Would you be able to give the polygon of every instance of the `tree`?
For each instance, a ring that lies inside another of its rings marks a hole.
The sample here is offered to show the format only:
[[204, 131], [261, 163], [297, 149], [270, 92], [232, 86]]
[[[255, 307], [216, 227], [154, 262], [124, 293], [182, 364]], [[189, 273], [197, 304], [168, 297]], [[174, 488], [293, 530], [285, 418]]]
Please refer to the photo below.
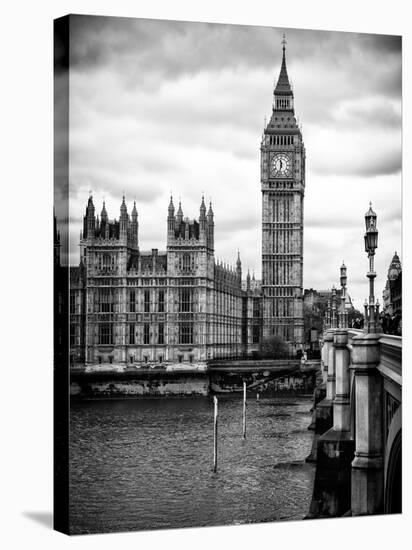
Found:
[[274, 335], [265, 339], [261, 345], [261, 354], [263, 358], [278, 359], [286, 357], [288, 354], [288, 347], [285, 341], [278, 335]]

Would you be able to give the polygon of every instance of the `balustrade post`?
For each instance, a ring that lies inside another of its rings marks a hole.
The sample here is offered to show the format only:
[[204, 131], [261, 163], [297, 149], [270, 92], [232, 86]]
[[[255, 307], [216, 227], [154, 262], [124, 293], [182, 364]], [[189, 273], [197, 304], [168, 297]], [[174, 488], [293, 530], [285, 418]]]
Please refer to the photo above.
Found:
[[337, 431], [350, 432], [350, 388], [349, 351], [347, 347], [348, 341], [348, 334], [347, 329], [340, 329], [335, 331], [334, 335], [335, 363], [335, 395], [333, 403], [333, 407], [334, 429]]
[[377, 368], [380, 358], [379, 334], [364, 334], [353, 337], [352, 367], [354, 371], [356, 419], [355, 424], [355, 457], [352, 463], [352, 515], [380, 514], [383, 509], [383, 442], [382, 409], [383, 392], [381, 375]]
[[325, 335], [324, 333], [322, 340], [321, 358], [322, 374], [322, 379], [325, 386], [326, 388], [327, 376], [327, 372], [328, 366], [327, 368], [328, 360], [328, 343], [325, 339]]
[[333, 343], [334, 337], [334, 329], [331, 329], [326, 332], [325, 337], [325, 341], [328, 345], [327, 350], [328, 355], [327, 364], [328, 368], [327, 373], [326, 396], [326, 400], [333, 401], [335, 394], [335, 351]]
[[318, 437], [316, 454], [317, 466], [313, 494], [309, 516], [324, 517], [333, 517], [343, 515], [351, 509], [351, 467], [354, 451], [354, 443], [350, 431], [349, 376], [349, 352], [347, 348], [348, 334], [347, 329], [331, 329], [325, 336], [325, 340], [328, 344], [328, 374], [326, 399], [318, 405], [319, 415], [327, 413], [329, 415], [323, 422], [323, 427], [327, 424], [325, 420], [329, 420], [328, 429]]

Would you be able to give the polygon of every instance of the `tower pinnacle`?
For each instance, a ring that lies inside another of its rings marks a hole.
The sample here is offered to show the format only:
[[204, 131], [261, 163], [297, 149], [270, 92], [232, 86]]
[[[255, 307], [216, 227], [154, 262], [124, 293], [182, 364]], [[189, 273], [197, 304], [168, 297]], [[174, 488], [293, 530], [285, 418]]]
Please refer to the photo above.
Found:
[[289, 79], [287, 71], [286, 60], [286, 40], [285, 35], [283, 35], [282, 44], [282, 62], [280, 71], [277, 83], [274, 89], [274, 93], [273, 110], [287, 110], [292, 111], [294, 110], [293, 101], [293, 93], [291, 85]]
[[290, 84], [287, 71], [286, 62], [286, 42], [285, 35], [283, 35], [282, 44], [282, 63], [281, 68], [278, 80], [275, 89], [275, 94], [280, 93], [292, 94], [292, 90]]

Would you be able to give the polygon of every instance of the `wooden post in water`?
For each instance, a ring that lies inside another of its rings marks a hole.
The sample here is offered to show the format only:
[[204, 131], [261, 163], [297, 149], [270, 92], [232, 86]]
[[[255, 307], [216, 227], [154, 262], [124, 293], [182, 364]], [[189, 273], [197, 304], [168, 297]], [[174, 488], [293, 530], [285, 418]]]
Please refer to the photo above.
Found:
[[217, 472], [217, 438], [218, 418], [218, 400], [216, 396], [214, 396], [214, 453], [213, 472]]
[[243, 384], [243, 439], [246, 439], [246, 381], [244, 381]]

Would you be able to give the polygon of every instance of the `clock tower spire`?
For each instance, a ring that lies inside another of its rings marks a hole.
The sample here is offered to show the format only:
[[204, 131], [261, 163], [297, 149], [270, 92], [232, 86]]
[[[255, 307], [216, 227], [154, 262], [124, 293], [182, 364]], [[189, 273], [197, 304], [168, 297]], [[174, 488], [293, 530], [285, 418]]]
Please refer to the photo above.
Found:
[[293, 91], [289, 81], [286, 64], [286, 40], [283, 34], [282, 47], [282, 61], [278, 80], [273, 93], [272, 115], [264, 130], [261, 146], [262, 231], [262, 284], [263, 306], [263, 340], [277, 334], [288, 343], [291, 351], [295, 351], [303, 346], [303, 207], [305, 183], [305, 150], [302, 135], [295, 116]]
[[285, 35], [283, 35], [282, 44], [282, 49], [283, 51], [281, 68], [278, 80], [274, 91], [273, 106], [273, 110], [279, 110], [290, 111], [294, 112], [293, 95], [293, 91], [289, 81], [286, 64], [286, 40]]

